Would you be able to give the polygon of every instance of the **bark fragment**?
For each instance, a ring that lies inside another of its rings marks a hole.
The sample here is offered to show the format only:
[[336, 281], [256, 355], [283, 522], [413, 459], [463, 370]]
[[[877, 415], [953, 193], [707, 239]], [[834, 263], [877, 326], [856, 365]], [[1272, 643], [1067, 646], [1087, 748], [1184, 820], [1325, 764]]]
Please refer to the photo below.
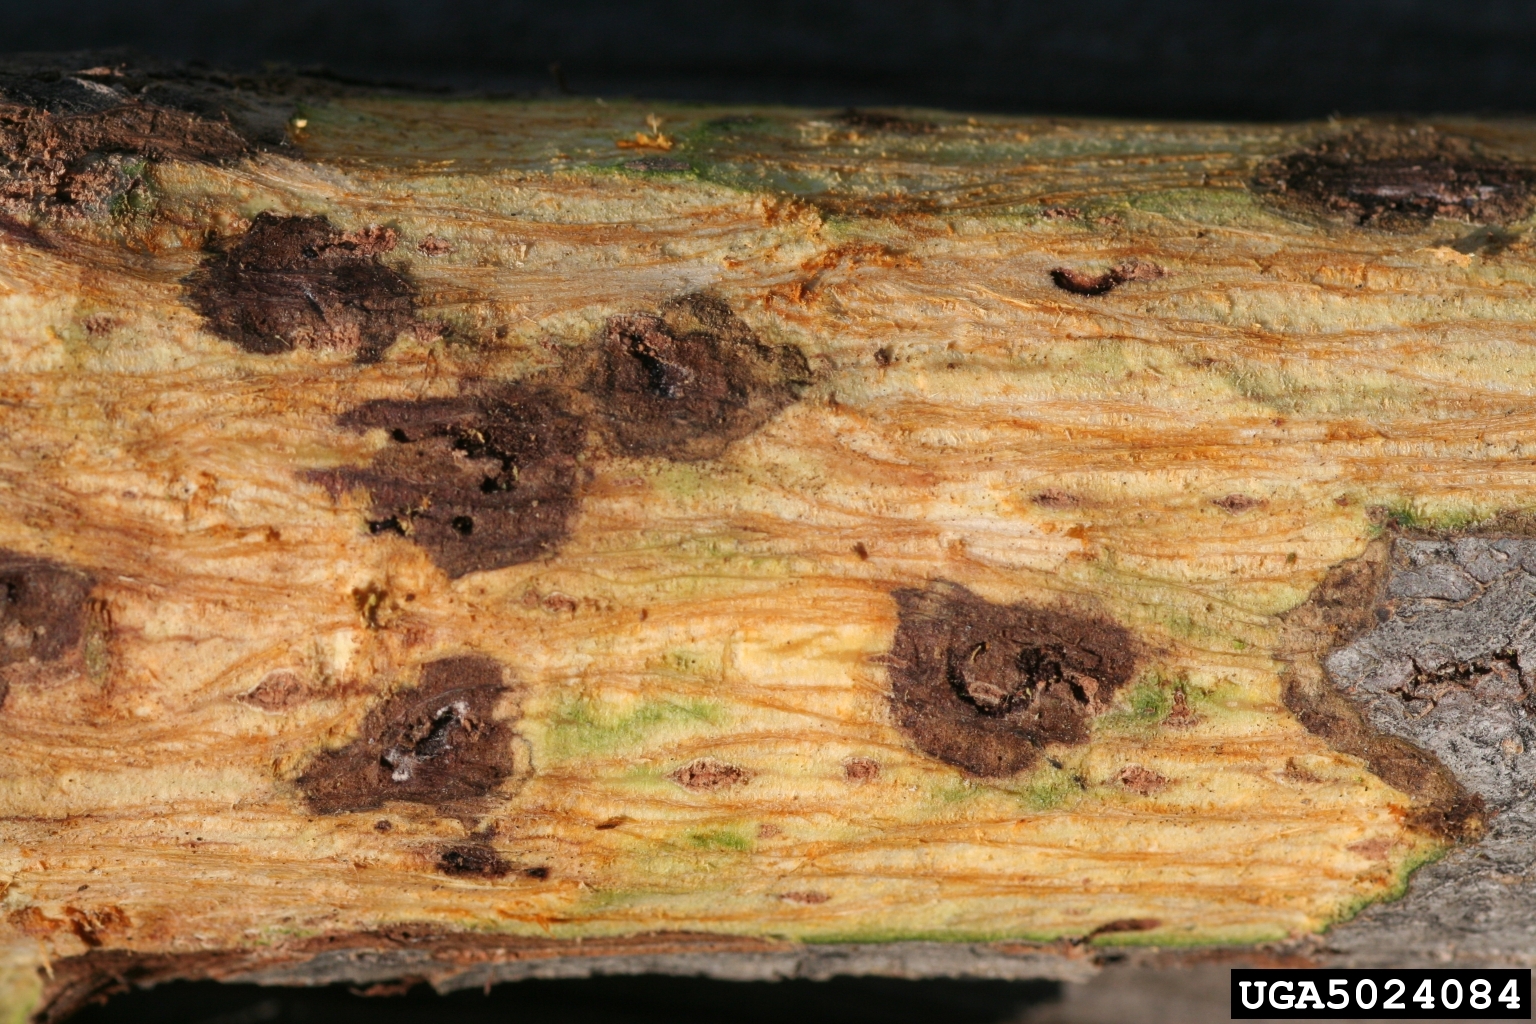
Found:
[[[1290, 663], [1283, 679], [1282, 698], [1305, 728], [1327, 740], [1334, 748], [1362, 759], [1377, 777], [1417, 800], [1413, 824], [1428, 833], [1456, 840], [1474, 839], [1485, 831], [1487, 815], [1484, 795], [1468, 789], [1437, 755], [1451, 747], [1440, 743], [1437, 749], [1425, 749], [1413, 741], [1425, 738], [1415, 730], [1405, 729], [1368, 705], [1371, 697], [1351, 674], [1362, 659], [1355, 642], [1375, 637], [1367, 646], [1399, 642], [1396, 628], [1377, 638], [1377, 622], [1389, 622], [1396, 610], [1387, 595], [1393, 571], [1388, 542], [1377, 542], [1358, 560], [1342, 564], [1329, 572], [1306, 603], [1286, 615], [1282, 649]], [[1399, 654], [1412, 656], [1406, 647]]]
[[138, 157], [153, 161], [180, 160], [223, 162], [247, 153], [247, 143], [226, 124], [208, 121], [185, 112], [142, 103], [123, 103], [98, 111], [61, 115], [26, 105], [0, 100], [0, 210], [15, 213], [34, 210], [79, 210], [126, 190], [135, 182], [134, 174], [125, 167], [124, 157]]
[[1536, 540], [1468, 537], [1453, 541], [1398, 538], [1393, 544], [1388, 583], [1379, 605], [1381, 622], [1329, 655], [1324, 664], [1335, 685], [1361, 703], [1371, 726], [1433, 752], [1465, 787], [1494, 807], [1504, 807], [1528, 793], [1536, 776], [1536, 630], [1536, 573]]

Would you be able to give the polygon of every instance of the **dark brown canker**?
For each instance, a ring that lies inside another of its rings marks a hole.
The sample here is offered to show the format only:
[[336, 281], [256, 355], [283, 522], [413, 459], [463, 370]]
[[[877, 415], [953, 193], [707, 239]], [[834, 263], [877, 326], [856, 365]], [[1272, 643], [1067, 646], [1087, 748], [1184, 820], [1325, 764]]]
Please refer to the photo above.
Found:
[[370, 528], [376, 533], [398, 533], [421, 545], [451, 577], [523, 563], [552, 553], [567, 535], [579, 480], [577, 457], [585, 442], [586, 429], [580, 417], [566, 411], [565, 395], [555, 389], [470, 382], [460, 397], [420, 401], [376, 400], [344, 414], [338, 422], [354, 429], [383, 428], [389, 432], [390, 442], [367, 467], [347, 468], [331, 473], [342, 485], [366, 487], [371, 497]]
[[797, 348], [767, 346], [722, 300], [703, 294], [691, 294], [665, 303], [656, 314], [640, 313], [612, 317], [606, 325], [599, 362], [584, 388], [618, 450], [627, 455], [658, 456], [687, 461], [716, 457], [732, 442], [752, 433], [794, 400], [811, 379], [808, 364]]
[[1437, 217], [1500, 225], [1522, 218], [1531, 206], [1533, 176], [1531, 170], [1482, 151], [1472, 139], [1442, 134], [1431, 127], [1375, 126], [1320, 142], [1308, 148], [1269, 160], [1256, 173], [1253, 187], [1288, 205], [1365, 225], [1388, 228], [1411, 225]]
[[94, 582], [88, 575], [53, 561], [26, 556], [0, 549], [0, 708], [4, 707], [12, 686], [58, 678], [79, 667], [90, 618], [90, 594]]
[[210, 331], [254, 354], [278, 354], [299, 348], [337, 349], [353, 353], [360, 362], [376, 361], [401, 333], [415, 327], [415, 288], [399, 273], [379, 262], [378, 255], [393, 248], [396, 235], [386, 228], [344, 234], [323, 217], [282, 216], [262, 212], [241, 237], [209, 257], [202, 268], [187, 279], [190, 303], [204, 318]]
[[405, 801], [443, 807], [487, 796], [515, 772], [512, 723], [494, 717], [496, 706], [510, 691], [502, 665], [486, 656], [468, 655], [436, 660], [423, 666], [418, 686], [395, 694], [372, 710], [361, 725], [358, 737], [341, 749], [321, 752], [296, 781], [311, 808], [320, 814], [374, 810], [388, 801]]
[[384, 428], [392, 441], [368, 465], [310, 474], [335, 492], [352, 485], [370, 492], [370, 529], [375, 533], [395, 533], [419, 543], [451, 577], [518, 564], [554, 553], [567, 535], [582, 475], [579, 462], [592, 423], [621, 454], [692, 460], [718, 456], [728, 445], [758, 429], [798, 395], [811, 378], [807, 362], [795, 347], [767, 347], [719, 298], [694, 293], [669, 301], [657, 312], [611, 317], [600, 337], [595, 357], [562, 373], [545, 374], [543, 383], [500, 384], [470, 379], [459, 397], [418, 401], [384, 400], [369, 402], [339, 417], [339, 424], [356, 429]]
[[995, 605], [959, 585], [940, 581], [925, 588], [896, 590], [899, 621], [890, 656], [891, 706], [898, 723], [922, 751], [975, 775], [989, 777], [1010, 775], [1034, 765], [1045, 743], [1084, 743], [1089, 720], [1133, 674], [1141, 648], [1129, 631], [1109, 620], [1071, 611], [1021, 604]]

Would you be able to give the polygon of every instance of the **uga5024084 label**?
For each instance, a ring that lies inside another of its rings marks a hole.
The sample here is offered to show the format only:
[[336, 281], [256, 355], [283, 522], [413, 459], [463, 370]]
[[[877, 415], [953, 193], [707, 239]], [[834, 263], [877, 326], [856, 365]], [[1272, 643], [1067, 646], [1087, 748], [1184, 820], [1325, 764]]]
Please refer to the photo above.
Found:
[[1231, 1011], [1232, 1019], [1308, 1019], [1357, 1017], [1379, 1019], [1531, 1019], [1531, 973], [1525, 969], [1401, 969], [1272, 970], [1236, 969], [1232, 970]]

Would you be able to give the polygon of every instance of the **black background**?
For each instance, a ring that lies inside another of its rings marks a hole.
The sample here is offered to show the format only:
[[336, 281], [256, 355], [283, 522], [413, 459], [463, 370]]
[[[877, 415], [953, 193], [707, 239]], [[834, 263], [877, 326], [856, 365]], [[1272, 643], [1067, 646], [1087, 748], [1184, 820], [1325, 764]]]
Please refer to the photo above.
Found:
[[530, 91], [555, 86], [548, 65], [558, 61], [567, 87], [585, 94], [840, 105], [934, 105], [975, 110], [1188, 118], [1314, 118], [1336, 113], [1536, 111], [1536, 3], [1501, 0], [1058, 0], [1048, 3], [989, 0], [562, 0], [544, 3], [479, 0], [0, 0], [0, 47], [15, 51], [128, 45], [159, 56], [202, 59], [246, 69], [274, 61], [296, 66], [321, 65], [348, 75], [496, 90]]
[[[1495, 0], [1111, 0], [1008, 3], [1000, 0], [712, 0], [567, 0], [539, 3], [486, 0], [0, 0], [0, 48], [9, 52], [128, 47], [147, 54], [253, 70], [272, 64], [373, 80], [466, 90], [528, 94], [566, 89], [584, 94], [842, 106], [924, 105], [983, 111], [1161, 118], [1294, 119], [1365, 113], [1536, 113], [1536, 3]], [[737, 984], [691, 979], [621, 979], [527, 983], [440, 999], [423, 990], [399, 999], [364, 999], [339, 988], [309, 992], [180, 984], [122, 996], [77, 1018], [80, 1024], [138, 1021], [256, 1024], [516, 1020], [519, 1024], [676, 1021], [781, 1022], [1002, 1022], [1055, 993], [1053, 984], [847, 979], [827, 983]]]

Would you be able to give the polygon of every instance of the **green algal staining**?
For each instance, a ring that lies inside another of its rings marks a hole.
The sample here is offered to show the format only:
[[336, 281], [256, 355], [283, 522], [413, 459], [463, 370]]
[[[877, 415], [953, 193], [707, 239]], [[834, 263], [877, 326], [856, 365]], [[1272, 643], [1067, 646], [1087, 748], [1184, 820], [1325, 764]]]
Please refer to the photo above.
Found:
[[1084, 784], [1079, 776], [1064, 768], [1048, 766], [1029, 774], [1022, 788], [1011, 790], [1029, 811], [1042, 812], [1063, 808], [1081, 797], [1084, 791]]
[[1241, 689], [1229, 682], [1204, 681], [1196, 685], [1184, 673], [1172, 677], [1164, 670], [1155, 669], [1146, 673], [1138, 683], [1125, 692], [1115, 708], [1097, 719], [1094, 726], [1096, 736], [1121, 736], [1146, 739], [1158, 728], [1182, 729], [1193, 727], [1209, 719], [1230, 716], [1230, 703], [1242, 696]]
[[1168, 692], [1167, 683], [1158, 672], [1153, 672], [1130, 693], [1128, 703], [1133, 714], [1140, 720], [1153, 722], [1160, 721], [1168, 714], [1172, 704], [1172, 699]]
[[639, 701], [626, 707], [577, 696], [561, 703], [548, 719], [545, 732], [546, 756], [556, 761], [595, 755], [606, 755], [685, 734], [719, 727], [725, 720], [724, 710], [715, 703], [693, 699]]
[[687, 844], [697, 849], [706, 851], [751, 852], [753, 841], [737, 828], [708, 828], [688, 832], [684, 838]]
[[1407, 498], [1396, 498], [1370, 509], [1377, 536], [1386, 528], [1417, 531], [1452, 532], [1468, 529], [1493, 517], [1494, 512], [1469, 505], [1453, 504], [1432, 505]]
[[977, 815], [999, 815], [1010, 817], [1021, 810], [1033, 813], [1062, 809], [1076, 802], [1085, 792], [1084, 783], [1073, 765], [1052, 760], [1015, 777], [989, 781], [965, 778], [947, 778], [928, 793], [936, 809], [947, 814], [958, 813], [967, 818]]
[[969, 779], [961, 777], [946, 778], [930, 791], [930, 797], [939, 807], [951, 807], [973, 799], [989, 788], [983, 784], [978, 784]]

